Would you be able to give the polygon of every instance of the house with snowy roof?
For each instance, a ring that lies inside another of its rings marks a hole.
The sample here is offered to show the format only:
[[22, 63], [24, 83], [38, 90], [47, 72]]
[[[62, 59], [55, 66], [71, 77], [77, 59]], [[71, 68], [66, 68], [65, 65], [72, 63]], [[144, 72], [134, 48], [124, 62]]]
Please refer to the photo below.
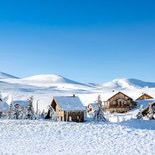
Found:
[[119, 112], [123, 113], [128, 111], [136, 106], [136, 102], [134, 102], [132, 98], [121, 92], [119, 92], [109, 98], [108, 100], [104, 101], [104, 111], [107, 112]]
[[145, 93], [144, 92], [141, 96], [136, 99], [137, 100], [144, 100], [153, 99], [153, 97]]
[[[78, 96], [72, 95], [74, 96], [57, 96], [53, 97], [53, 99], [51, 103], [51, 106], [54, 110], [56, 114], [57, 118], [57, 120], [62, 121], [67, 121], [80, 122], [84, 122], [84, 116], [85, 108]], [[50, 111], [49, 109], [46, 117], [46, 118], [50, 118]]]

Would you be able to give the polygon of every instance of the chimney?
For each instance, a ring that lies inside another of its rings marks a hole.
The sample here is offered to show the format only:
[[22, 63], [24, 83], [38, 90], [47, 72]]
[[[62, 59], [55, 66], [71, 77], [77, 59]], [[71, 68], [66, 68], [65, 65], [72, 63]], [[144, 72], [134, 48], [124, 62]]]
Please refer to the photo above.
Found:
[[73, 97], [75, 97], [75, 94], [73, 94]]

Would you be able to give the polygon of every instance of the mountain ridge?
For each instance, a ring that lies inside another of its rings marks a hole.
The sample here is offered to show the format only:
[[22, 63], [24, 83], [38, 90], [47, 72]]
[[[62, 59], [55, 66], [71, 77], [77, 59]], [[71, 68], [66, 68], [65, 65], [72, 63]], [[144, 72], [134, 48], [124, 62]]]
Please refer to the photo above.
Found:
[[113, 89], [122, 88], [120, 89], [133, 88], [144, 88], [146, 87], [151, 88], [155, 88], [155, 82], [148, 82], [133, 78], [121, 78], [112, 80], [112, 81], [100, 83], [99, 84], [95, 83], [84, 83], [75, 81], [67, 78], [60, 75], [54, 74], [48, 74], [36, 75], [24, 78], [19, 78], [15, 76], [8, 74], [9, 73], [0, 72], [0, 80], [5, 82], [12, 83], [24, 83], [32, 85], [35, 83], [39, 85], [40, 84], [46, 84], [48, 87], [48, 83], [49, 85], [56, 84], [63, 84], [78, 85], [92, 87], [96, 88], [100, 87], [100, 88], [104, 87]]
[[7, 78], [14, 79], [19, 79], [19, 78], [10, 74], [2, 72], [0, 72], [0, 79], [9, 79]]

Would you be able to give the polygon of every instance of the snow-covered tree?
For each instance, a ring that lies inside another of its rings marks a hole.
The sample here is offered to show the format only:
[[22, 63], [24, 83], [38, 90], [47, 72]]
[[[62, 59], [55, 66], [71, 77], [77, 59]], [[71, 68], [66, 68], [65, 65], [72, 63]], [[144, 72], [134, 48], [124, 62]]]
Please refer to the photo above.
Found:
[[40, 118], [43, 119], [45, 119], [45, 111], [44, 109], [40, 115]]
[[7, 110], [3, 112], [2, 117], [2, 118], [7, 119], [14, 119], [15, 117], [15, 113], [12, 102], [11, 102], [8, 109]]
[[136, 117], [138, 118], [136, 119], [140, 119], [143, 118], [142, 111], [142, 106], [144, 105], [141, 105], [139, 109], [139, 111]]
[[2, 117], [3, 107], [3, 101], [1, 93], [0, 94], [0, 119]]
[[149, 119], [150, 120], [154, 119], [154, 116], [152, 106], [153, 105], [149, 104], [149, 107], [147, 116]]
[[45, 115], [45, 119], [50, 119], [56, 121], [57, 120], [55, 112], [52, 106], [50, 104], [48, 107], [48, 112], [46, 116]]
[[106, 118], [104, 116], [104, 112], [101, 99], [100, 94], [98, 97], [97, 104], [97, 108], [94, 112], [94, 120], [97, 121], [106, 121]]
[[33, 96], [31, 96], [28, 100], [29, 103], [28, 104], [26, 114], [26, 118], [29, 119], [35, 119], [35, 114], [33, 106]]

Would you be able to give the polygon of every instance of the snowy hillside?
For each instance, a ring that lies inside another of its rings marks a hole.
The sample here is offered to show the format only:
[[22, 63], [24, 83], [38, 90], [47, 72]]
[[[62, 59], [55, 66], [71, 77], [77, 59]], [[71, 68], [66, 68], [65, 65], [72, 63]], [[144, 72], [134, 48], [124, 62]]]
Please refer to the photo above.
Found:
[[86, 89], [88, 89], [93, 86], [88, 85], [78, 82], [71, 80], [59, 75], [52, 74], [49, 74], [45, 75], [38, 75], [25, 78], [17, 79], [4, 79], [3, 81], [10, 83], [19, 84], [23, 84], [32, 86], [41, 87], [51, 87], [59, 89], [64, 89], [62, 90], [69, 89], [83, 89], [83, 87]]

